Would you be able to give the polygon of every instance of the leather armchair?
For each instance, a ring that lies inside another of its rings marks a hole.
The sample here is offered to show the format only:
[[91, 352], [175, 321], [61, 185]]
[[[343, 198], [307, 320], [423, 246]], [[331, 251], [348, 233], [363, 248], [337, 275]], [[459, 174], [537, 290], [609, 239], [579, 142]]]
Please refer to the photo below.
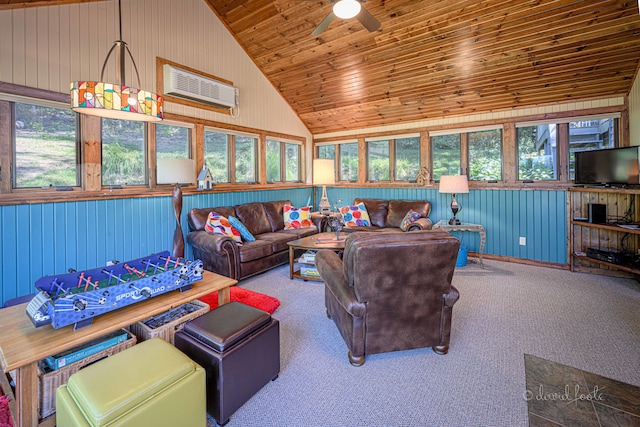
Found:
[[349, 362], [357, 367], [364, 364], [366, 355], [431, 346], [437, 354], [447, 354], [449, 346], [452, 314], [452, 308], [459, 297], [458, 291], [451, 284], [460, 244], [458, 240], [446, 232], [425, 230], [408, 233], [384, 233], [356, 232], [347, 237], [342, 260], [334, 251], [322, 250], [316, 254], [315, 262], [321, 276], [325, 282], [325, 303], [328, 317], [334, 321], [347, 345]]

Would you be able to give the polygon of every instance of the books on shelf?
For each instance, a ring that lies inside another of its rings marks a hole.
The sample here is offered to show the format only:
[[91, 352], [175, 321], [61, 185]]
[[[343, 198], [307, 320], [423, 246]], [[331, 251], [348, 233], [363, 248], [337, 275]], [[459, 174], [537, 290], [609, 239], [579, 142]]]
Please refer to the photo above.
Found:
[[47, 367], [52, 370], [57, 370], [69, 364], [90, 356], [101, 351], [119, 344], [127, 340], [129, 337], [125, 330], [118, 330], [82, 345], [49, 357], [45, 358], [44, 361]]
[[302, 265], [300, 268], [300, 274], [301, 276], [310, 277], [320, 277], [320, 275], [316, 267], [312, 265]]
[[301, 255], [301, 256], [298, 261], [301, 263], [308, 264], [312, 264], [316, 261], [315, 260], [316, 251], [308, 251]]

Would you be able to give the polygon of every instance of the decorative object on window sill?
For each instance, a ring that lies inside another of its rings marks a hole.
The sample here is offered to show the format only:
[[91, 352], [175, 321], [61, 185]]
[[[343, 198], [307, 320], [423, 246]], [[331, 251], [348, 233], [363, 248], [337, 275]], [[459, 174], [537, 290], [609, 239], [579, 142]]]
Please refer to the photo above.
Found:
[[158, 184], [175, 183], [172, 195], [173, 204], [176, 221], [176, 228], [174, 232], [173, 245], [173, 255], [177, 257], [184, 257], [184, 237], [181, 226], [182, 196], [181, 184], [193, 184], [195, 164], [194, 159], [175, 158], [157, 158], [157, 177], [156, 181]]
[[416, 182], [419, 185], [424, 186], [429, 184], [430, 180], [430, 174], [429, 170], [425, 167], [421, 167], [417, 175]]
[[198, 190], [209, 190], [213, 188], [213, 179], [211, 173], [204, 163], [203, 167], [198, 176]]
[[[70, 84], [71, 107], [73, 111], [84, 114], [115, 119], [151, 122], [161, 121], [163, 117], [163, 102], [162, 97], [154, 93], [126, 85], [125, 76], [125, 52], [129, 54], [140, 87], [140, 79], [137, 67], [128, 46], [122, 39], [122, 25], [121, 0], [118, 1], [119, 35], [120, 39], [115, 41], [108, 53], [102, 67], [100, 81], [75, 81]], [[107, 63], [114, 50], [116, 50], [116, 79], [115, 83], [104, 82], [104, 74]]]
[[456, 194], [469, 193], [467, 175], [447, 176], [442, 175], [440, 179], [439, 193], [448, 193], [452, 194], [452, 201], [450, 207], [454, 217], [449, 220], [449, 225], [458, 225], [462, 223], [460, 221], [456, 216], [461, 209], [461, 207], [456, 200]]
[[326, 215], [330, 213], [331, 208], [326, 191], [326, 184], [335, 184], [335, 174], [334, 159], [313, 159], [313, 181], [314, 185], [322, 185], [322, 196], [318, 206], [320, 214]]

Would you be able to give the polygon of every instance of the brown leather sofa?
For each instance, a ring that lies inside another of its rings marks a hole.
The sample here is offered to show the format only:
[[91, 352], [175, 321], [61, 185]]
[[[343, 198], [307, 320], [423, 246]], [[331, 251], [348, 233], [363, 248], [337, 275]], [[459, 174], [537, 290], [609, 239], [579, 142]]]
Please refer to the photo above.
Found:
[[446, 232], [435, 230], [406, 233], [352, 233], [347, 238], [342, 260], [334, 251], [322, 250], [316, 254], [315, 261], [320, 274], [325, 283], [325, 303], [328, 317], [334, 321], [348, 348], [348, 357], [351, 364], [358, 366], [364, 364], [366, 355], [431, 346], [437, 354], [446, 354], [449, 348], [452, 314], [452, 308], [459, 297], [458, 291], [451, 284], [460, 244], [458, 240]]
[[344, 227], [343, 232], [364, 231], [380, 231], [384, 232], [393, 231], [401, 231], [400, 225], [407, 212], [411, 209], [421, 214], [421, 218], [409, 226], [407, 231], [430, 230], [433, 224], [431, 220], [428, 218], [431, 208], [430, 202], [425, 200], [390, 200], [363, 198], [355, 198], [353, 205], [364, 203], [371, 221], [371, 226], [364, 226]]
[[[187, 242], [192, 245], [194, 258], [202, 260], [204, 269], [238, 280], [263, 272], [277, 266], [288, 262], [288, 242], [317, 233], [317, 227], [292, 230], [284, 230], [283, 206], [292, 203], [288, 200], [266, 202], [255, 202], [231, 206], [208, 208], [195, 208], [190, 210], [187, 215], [190, 232], [187, 235]], [[209, 233], [204, 230], [208, 216], [212, 210], [226, 217], [233, 216], [239, 219], [256, 238], [255, 242], [244, 242], [241, 246], [237, 244], [228, 236]]]

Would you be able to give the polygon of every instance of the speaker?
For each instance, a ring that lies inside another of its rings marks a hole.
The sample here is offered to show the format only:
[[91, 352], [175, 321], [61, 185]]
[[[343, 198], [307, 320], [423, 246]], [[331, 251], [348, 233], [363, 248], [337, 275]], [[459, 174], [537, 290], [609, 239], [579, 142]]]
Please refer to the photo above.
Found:
[[588, 203], [588, 222], [595, 224], [606, 224], [606, 205], [604, 204]]

